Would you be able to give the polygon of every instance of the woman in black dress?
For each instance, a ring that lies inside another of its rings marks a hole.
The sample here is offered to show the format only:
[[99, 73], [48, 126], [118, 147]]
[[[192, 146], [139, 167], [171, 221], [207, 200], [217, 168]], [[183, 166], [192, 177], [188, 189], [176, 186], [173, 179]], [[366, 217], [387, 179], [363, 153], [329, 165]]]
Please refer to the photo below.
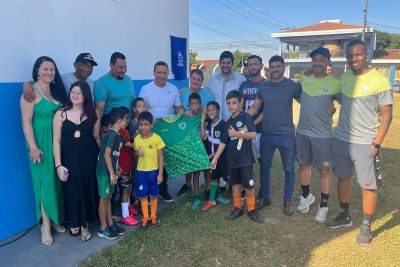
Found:
[[90, 88], [87, 83], [78, 81], [72, 84], [66, 103], [63, 107], [56, 112], [53, 123], [53, 149], [55, 164], [59, 178], [63, 181], [64, 194], [67, 211], [67, 215], [70, 221], [70, 234], [74, 236], [81, 234], [82, 241], [87, 241], [91, 238], [91, 234], [88, 228], [88, 222], [97, 218], [98, 197], [98, 193], [96, 173], [96, 166], [99, 152], [100, 138], [99, 134], [100, 122], [98, 114], [95, 108]]

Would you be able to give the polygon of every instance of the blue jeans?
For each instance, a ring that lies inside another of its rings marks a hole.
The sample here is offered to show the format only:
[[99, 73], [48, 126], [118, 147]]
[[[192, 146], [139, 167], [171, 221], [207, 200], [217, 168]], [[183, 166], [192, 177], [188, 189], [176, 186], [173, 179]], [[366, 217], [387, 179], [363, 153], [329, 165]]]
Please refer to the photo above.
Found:
[[295, 179], [294, 165], [295, 157], [295, 138], [294, 134], [269, 134], [261, 133], [261, 160], [260, 177], [261, 183], [260, 198], [265, 199], [270, 199], [270, 190], [271, 174], [272, 160], [276, 149], [278, 149], [280, 153], [283, 167], [285, 174], [284, 201], [291, 201], [294, 189]]

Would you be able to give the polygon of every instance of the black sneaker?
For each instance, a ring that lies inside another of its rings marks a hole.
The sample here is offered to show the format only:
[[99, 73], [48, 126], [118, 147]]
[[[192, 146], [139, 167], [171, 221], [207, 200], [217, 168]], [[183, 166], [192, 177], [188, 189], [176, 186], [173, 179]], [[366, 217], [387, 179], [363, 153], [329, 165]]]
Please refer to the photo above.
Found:
[[108, 227], [110, 228], [110, 229], [119, 235], [124, 235], [125, 233], [125, 229], [121, 228], [118, 224], [114, 223]]
[[326, 224], [329, 228], [335, 229], [341, 227], [350, 227], [354, 224], [353, 223], [349, 215], [347, 215], [343, 212], [340, 212], [338, 216], [335, 218], [327, 221]]
[[243, 210], [235, 207], [235, 208], [227, 217], [228, 220], [234, 220], [243, 215]]
[[253, 211], [248, 211], [247, 214], [250, 219], [259, 224], [262, 224], [263, 223], [263, 219], [262, 218], [256, 210], [251, 210]]
[[178, 192], [177, 195], [178, 197], [186, 195], [187, 193], [192, 191], [191, 186], [189, 186], [185, 184], [184, 184]]
[[174, 200], [167, 190], [163, 190], [162, 192], [161, 190], [159, 195], [161, 199], [165, 202], [169, 203], [174, 201]]
[[258, 210], [262, 209], [263, 208], [271, 205], [271, 201], [270, 199], [266, 199], [260, 198], [257, 200], [256, 207], [254, 207]]
[[363, 223], [362, 225], [361, 223], [360, 231], [358, 235], [355, 240], [357, 244], [362, 245], [367, 245], [371, 242], [372, 238], [372, 234], [370, 226]]

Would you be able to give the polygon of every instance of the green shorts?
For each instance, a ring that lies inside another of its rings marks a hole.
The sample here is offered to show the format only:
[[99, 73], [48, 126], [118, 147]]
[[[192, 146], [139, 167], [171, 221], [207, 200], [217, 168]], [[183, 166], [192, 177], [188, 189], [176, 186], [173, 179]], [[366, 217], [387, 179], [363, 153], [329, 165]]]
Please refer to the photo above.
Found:
[[99, 193], [100, 198], [106, 198], [111, 194], [114, 192], [114, 187], [111, 183], [111, 181], [109, 176], [97, 176], [98, 185]]

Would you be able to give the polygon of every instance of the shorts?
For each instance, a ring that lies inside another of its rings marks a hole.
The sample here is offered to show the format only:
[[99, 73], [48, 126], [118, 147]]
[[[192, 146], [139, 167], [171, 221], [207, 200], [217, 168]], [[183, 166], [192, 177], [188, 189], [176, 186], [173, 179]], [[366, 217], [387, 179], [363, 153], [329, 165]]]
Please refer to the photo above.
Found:
[[109, 176], [97, 176], [98, 187], [99, 193], [100, 198], [106, 198], [111, 194], [114, 192], [114, 187], [115, 186], [111, 185], [111, 181]]
[[133, 177], [132, 172], [128, 172], [130, 173], [125, 173], [120, 175], [118, 181], [123, 188], [130, 188], [130, 185], [133, 184]]
[[211, 179], [213, 180], [217, 180], [221, 178], [221, 177], [225, 180], [223, 181], [228, 181], [228, 171], [225, 169], [214, 169], [216, 170], [211, 170]]
[[320, 170], [325, 169], [332, 169], [332, 138], [320, 138], [308, 136], [298, 133], [296, 133], [296, 146], [298, 163], [301, 165], [312, 165]]
[[230, 168], [229, 171], [229, 179], [228, 181], [230, 185], [234, 185], [241, 184], [244, 188], [249, 189], [254, 188], [255, 182], [253, 176], [253, 167], [254, 166], [250, 165], [249, 166], [234, 168]]
[[256, 138], [252, 140], [252, 144], [254, 152], [258, 160], [261, 157], [260, 152], [260, 145], [261, 133], [257, 133], [256, 136]]
[[375, 174], [375, 165], [374, 156], [371, 155], [371, 144], [356, 144], [350, 143], [334, 138], [333, 141], [333, 161], [334, 165], [333, 170], [334, 174], [338, 177], [353, 177], [353, 170], [355, 169], [357, 177], [357, 181], [362, 188], [369, 189], [377, 189], [376, 179]]
[[135, 171], [136, 183], [136, 197], [140, 198], [144, 198], [148, 196], [148, 195], [153, 196], [158, 196], [159, 192], [159, 186], [157, 183], [157, 177], [159, 172], [158, 170], [148, 171], [143, 171], [137, 170]]

